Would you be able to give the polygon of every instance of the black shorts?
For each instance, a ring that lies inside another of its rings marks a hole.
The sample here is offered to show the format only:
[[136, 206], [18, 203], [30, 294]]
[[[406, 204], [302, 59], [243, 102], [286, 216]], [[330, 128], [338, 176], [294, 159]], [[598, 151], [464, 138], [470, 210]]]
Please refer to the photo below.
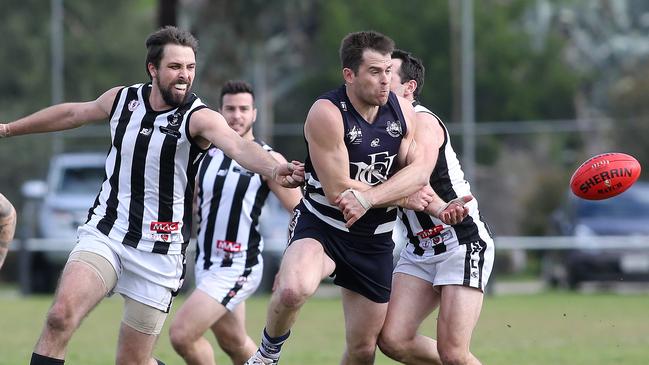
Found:
[[391, 236], [391, 232], [369, 237], [355, 235], [342, 231], [327, 224], [307, 210], [301, 202], [295, 209], [290, 231], [289, 245], [298, 239], [311, 238], [317, 240], [322, 244], [326, 253], [335, 263], [336, 267], [333, 275], [335, 284], [360, 294], [374, 302], [383, 303], [389, 302], [391, 287], [393, 264], [393, 255], [394, 243]]

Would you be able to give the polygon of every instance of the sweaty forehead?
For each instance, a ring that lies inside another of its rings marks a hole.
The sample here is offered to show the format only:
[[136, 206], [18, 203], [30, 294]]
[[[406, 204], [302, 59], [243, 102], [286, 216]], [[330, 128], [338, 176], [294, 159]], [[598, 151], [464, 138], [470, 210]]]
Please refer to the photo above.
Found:
[[373, 67], [386, 68], [392, 65], [392, 60], [390, 54], [382, 54], [374, 50], [370, 49], [363, 50], [362, 66], [369, 67]]

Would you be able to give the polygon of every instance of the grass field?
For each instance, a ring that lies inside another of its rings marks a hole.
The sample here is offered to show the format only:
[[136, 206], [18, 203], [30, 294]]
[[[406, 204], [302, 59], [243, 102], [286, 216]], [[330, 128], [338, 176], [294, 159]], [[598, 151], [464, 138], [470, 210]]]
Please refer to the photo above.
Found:
[[[474, 335], [472, 350], [485, 364], [514, 365], [622, 365], [649, 365], [649, 295], [579, 294], [560, 292], [530, 295], [499, 295], [486, 298], [482, 316]], [[338, 363], [343, 347], [343, 320], [339, 299], [313, 298], [305, 307], [289, 341], [285, 346], [281, 364], [286, 365], [329, 365]], [[52, 298], [48, 296], [23, 298], [3, 295], [0, 299], [0, 365], [27, 364]], [[118, 324], [121, 315], [121, 298], [111, 298], [104, 301], [84, 322], [69, 346], [66, 364], [113, 364]], [[254, 297], [248, 304], [248, 329], [256, 342], [264, 322], [267, 297]], [[170, 346], [166, 327], [154, 353], [169, 365], [183, 363]], [[424, 325], [423, 333], [434, 334], [435, 322], [434, 314]], [[393, 364], [390, 360], [379, 353], [376, 364]], [[218, 349], [218, 364], [230, 364]], [[178, 308], [183, 298], [179, 298], [173, 307]]]

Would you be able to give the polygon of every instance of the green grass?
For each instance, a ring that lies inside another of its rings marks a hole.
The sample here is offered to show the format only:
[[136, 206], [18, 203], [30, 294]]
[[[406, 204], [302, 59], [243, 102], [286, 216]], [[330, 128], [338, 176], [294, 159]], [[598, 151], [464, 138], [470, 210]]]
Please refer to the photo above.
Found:
[[[559, 365], [609, 365], [613, 364], [642, 365], [649, 363], [649, 295], [577, 294], [560, 292], [532, 295], [515, 295], [487, 297], [481, 318], [473, 338], [472, 350], [485, 364], [516, 365], [546, 364]], [[337, 364], [344, 346], [342, 309], [338, 299], [313, 298], [303, 309], [283, 354], [282, 365], [296, 364], [323, 365]], [[0, 365], [27, 364], [34, 344], [40, 332], [44, 317], [52, 298], [48, 296], [23, 298], [0, 297]], [[113, 364], [116, 344], [116, 336], [121, 315], [121, 298], [106, 299], [84, 322], [70, 344], [66, 364]], [[254, 297], [248, 304], [248, 327], [252, 337], [257, 341], [264, 322], [268, 297]], [[166, 327], [154, 353], [169, 365], [183, 363], [170, 346]], [[434, 334], [435, 318], [433, 314], [422, 327], [423, 333]], [[394, 363], [379, 353], [376, 364], [390, 364]], [[217, 363], [229, 364], [226, 357], [217, 349]], [[173, 308], [178, 308], [183, 298], [179, 298]]]

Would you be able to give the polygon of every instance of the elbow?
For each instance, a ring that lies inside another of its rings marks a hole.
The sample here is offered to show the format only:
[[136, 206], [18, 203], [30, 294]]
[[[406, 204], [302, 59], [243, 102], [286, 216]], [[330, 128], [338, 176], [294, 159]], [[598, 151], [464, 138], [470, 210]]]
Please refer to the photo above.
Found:
[[420, 189], [428, 185], [429, 183], [430, 176], [427, 172], [422, 169], [418, 169], [419, 172], [414, 175], [413, 178], [412, 184], [416, 186]]

